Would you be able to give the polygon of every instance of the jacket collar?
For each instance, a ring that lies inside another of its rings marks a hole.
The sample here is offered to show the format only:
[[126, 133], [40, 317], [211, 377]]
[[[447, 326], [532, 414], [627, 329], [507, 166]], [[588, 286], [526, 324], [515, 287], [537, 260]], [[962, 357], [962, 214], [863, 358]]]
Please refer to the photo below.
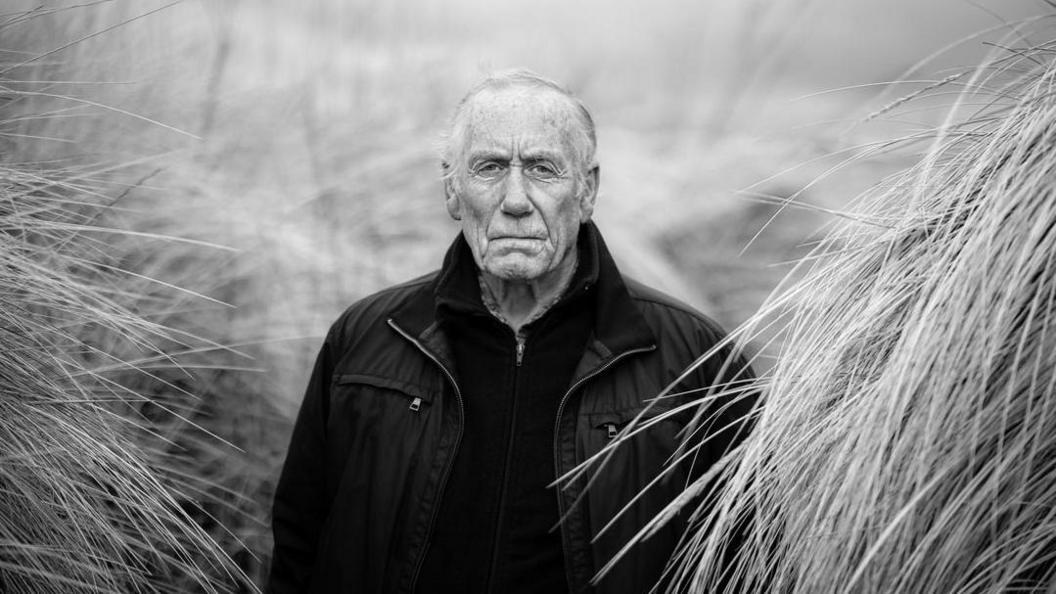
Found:
[[618, 354], [628, 350], [651, 346], [655, 344], [656, 338], [628, 291], [627, 287], [599, 231], [592, 221], [581, 226], [581, 235], [585, 235], [588, 249], [584, 257], [593, 259], [591, 266], [596, 272], [595, 280], [596, 318], [594, 332], [595, 343], [610, 354]]
[[[579, 240], [579, 269], [570, 287], [571, 291], [592, 291], [595, 302], [595, 325], [593, 337], [580, 367], [592, 367], [626, 351], [655, 345], [655, 336], [633, 301], [600, 233], [592, 221], [581, 225]], [[441, 269], [429, 287], [392, 312], [392, 319], [405, 331], [419, 338], [423, 345], [431, 349], [449, 369], [453, 369], [451, 350], [437, 322], [438, 307], [449, 307], [486, 312], [478, 290], [468, 290], [464, 287], [477, 287], [476, 270], [468, 244], [460, 233], [446, 252]]]

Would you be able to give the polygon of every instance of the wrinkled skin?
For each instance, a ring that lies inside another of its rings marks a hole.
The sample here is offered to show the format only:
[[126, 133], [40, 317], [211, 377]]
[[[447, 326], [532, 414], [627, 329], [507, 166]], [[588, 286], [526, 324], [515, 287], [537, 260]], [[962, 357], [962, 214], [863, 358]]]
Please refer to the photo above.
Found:
[[564, 286], [574, 269], [579, 225], [592, 217], [599, 173], [596, 165], [582, 173], [573, 144], [575, 120], [570, 102], [560, 94], [546, 90], [516, 87], [481, 92], [467, 106], [466, 128], [454, 179], [446, 185], [448, 214], [461, 222], [463, 234], [485, 279], [503, 307], [516, 318], [522, 309], [531, 310], [538, 302]]

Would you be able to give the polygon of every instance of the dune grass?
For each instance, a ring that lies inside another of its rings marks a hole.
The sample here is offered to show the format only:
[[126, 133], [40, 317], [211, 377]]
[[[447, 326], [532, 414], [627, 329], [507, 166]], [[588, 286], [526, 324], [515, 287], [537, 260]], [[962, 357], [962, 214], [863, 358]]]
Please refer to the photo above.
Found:
[[[11, 383], [34, 377], [51, 392], [29, 382], [3, 398], [15, 411], [0, 420], [13, 449], [1, 456], [41, 472], [10, 474], [25, 483], [3, 508], [4, 545], [19, 555], [1, 556], [0, 590], [14, 592], [251, 591], [264, 580], [270, 543], [267, 510], [317, 336], [353, 296], [395, 279], [413, 258], [378, 255], [379, 224], [397, 235], [415, 234], [388, 223], [416, 210], [414, 202], [354, 200], [339, 207], [339, 186], [368, 187], [432, 155], [428, 141], [413, 150], [372, 131], [340, 146], [333, 133], [307, 116], [306, 89], [286, 81], [265, 98], [237, 96], [242, 78], [225, 74], [232, 24], [195, 3], [119, 2], [13, 7], [0, 24], [5, 44], [0, 50], [0, 141], [3, 145], [3, 180], [10, 181], [3, 230], [17, 241], [0, 255], [10, 275], [0, 278], [12, 327], [2, 355], [12, 357]], [[250, 42], [233, 45], [242, 66], [261, 62]], [[25, 421], [29, 405], [41, 405], [50, 423]], [[206, 77], [182, 64], [185, 59], [212, 65]], [[275, 118], [292, 105], [306, 117]], [[411, 185], [390, 185], [387, 192], [421, 191]], [[357, 167], [337, 163], [353, 153]], [[56, 418], [51, 401], [65, 402]], [[428, 179], [432, 163], [417, 167]]]
[[[556, 22], [548, 16], [531, 21], [542, 36], [523, 35], [526, 20], [506, 17], [499, 28], [476, 5], [385, 7], [363, 1], [304, 4], [144, 0], [12, 2], [0, 13], [0, 146], [3, 157], [2, 295], [4, 407], [4, 466], [14, 487], [5, 487], [4, 548], [1, 591], [90, 591], [250, 589], [224, 557], [259, 583], [268, 563], [267, 507], [313, 352], [327, 324], [354, 298], [433, 267], [456, 228], [444, 218], [433, 142], [455, 100], [487, 67], [526, 62], [568, 81], [600, 108], [606, 157], [606, 212], [633, 205], [606, 227], [614, 245], [630, 246], [629, 268], [654, 272], [653, 285], [673, 272], [647, 229], [652, 211], [657, 235], [675, 218], [688, 225], [709, 216], [730, 227], [730, 219], [713, 211], [729, 185], [788, 164], [789, 148], [701, 139], [703, 84], [665, 93], [654, 90], [693, 71], [706, 83], [697, 26], [713, 19], [712, 11], [686, 3], [648, 10], [688, 51], [671, 51], [637, 10], [620, 10], [584, 29], [591, 4], [564, 21], [565, 42], [550, 43]], [[708, 263], [702, 281], [726, 294], [746, 286], [749, 268], [728, 273]], [[621, 57], [619, 67], [587, 60], [596, 51]], [[479, 63], [479, 48], [503, 48], [494, 63]], [[610, 33], [613, 24], [642, 37], [639, 44]], [[648, 83], [625, 74], [625, 61], [636, 63]], [[750, 299], [733, 299], [745, 311], [756, 301], [757, 278]], [[513, 16], [543, 14], [533, 5]], [[746, 86], [727, 94], [746, 100]], [[719, 160], [712, 173], [699, 164]], [[634, 121], [638, 130], [613, 130]]]
[[[156, 11], [150, 6], [123, 16], [104, 3], [77, 7], [38, 6], [4, 13], [1, 25], [5, 42], [0, 58], [0, 271], [0, 590], [7, 592], [219, 592], [253, 587], [222, 545], [214, 519], [246, 496], [233, 497], [214, 473], [187, 472], [188, 460], [210, 461], [202, 452], [234, 459], [237, 451], [208, 428], [198, 387], [201, 373], [220, 363], [237, 370], [224, 356], [231, 354], [191, 326], [174, 327], [180, 313], [217, 306], [217, 300], [175, 286], [186, 277], [153, 267], [143, 252], [217, 258], [225, 250], [191, 238], [177, 239], [159, 230], [125, 224], [143, 217], [127, 203], [157, 171], [151, 162], [103, 163], [80, 140], [100, 131], [98, 114], [115, 115], [150, 129], [166, 128], [154, 119], [89, 98], [82, 89], [108, 81], [91, 79], [99, 70], [98, 56], [71, 77], [65, 61], [87, 44]], [[86, 10], [89, 34], [71, 35], [54, 44], [63, 17]], [[53, 44], [40, 50], [22, 43], [28, 38]]]
[[784, 329], [784, 343], [776, 367], [757, 384], [767, 394], [751, 436], [720, 470], [722, 490], [691, 498], [701, 485], [687, 487], [687, 498], [671, 507], [692, 510], [694, 525], [669, 569], [673, 591], [731, 591], [817, 593], [1056, 592], [1056, 93], [1056, 44], [1045, 20], [1018, 29], [981, 67], [959, 73], [915, 96], [892, 103], [887, 117], [956, 88], [946, 124], [892, 144], [923, 149], [918, 164], [864, 196], [849, 216], [799, 264], [805, 276], [779, 291], [736, 336], [746, 340], [774, 322]]
[[[153, 463], [140, 435], [152, 429], [132, 412], [162, 404], [123, 385], [115, 374], [151, 374], [148, 360], [168, 360], [160, 345], [188, 341], [126, 306], [125, 272], [116, 267], [109, 241], [122, 231], [97, 224], [97, 218], [108, 201], [98, 193], [92, 171], [34, 171], [28, 167], [0, 166], [0, 341], [0, 549], [0, 589], [11, 592], [95, 592], [223, 590], [212, 585], [214, 576], [225, 575], [229, 584], [237, 581], [238, 571], [208, 535], [197, 526], [177, 495], [178, 490]], [[138, 352], [136, 359], [120, 353]]]

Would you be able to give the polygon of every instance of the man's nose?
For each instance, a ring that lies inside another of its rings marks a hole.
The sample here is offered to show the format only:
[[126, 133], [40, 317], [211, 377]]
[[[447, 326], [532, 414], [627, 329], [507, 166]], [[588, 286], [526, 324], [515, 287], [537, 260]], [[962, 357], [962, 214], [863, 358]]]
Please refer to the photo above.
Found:
[[505, 191], [501, 205], [502, 212], [511, 216], [518, 217], [522, 217], [530, 214], [533, 210], [533, 205], [527, 194], [527, 187], [522, 170], [518, 166], [510, 170], [505, 186]]

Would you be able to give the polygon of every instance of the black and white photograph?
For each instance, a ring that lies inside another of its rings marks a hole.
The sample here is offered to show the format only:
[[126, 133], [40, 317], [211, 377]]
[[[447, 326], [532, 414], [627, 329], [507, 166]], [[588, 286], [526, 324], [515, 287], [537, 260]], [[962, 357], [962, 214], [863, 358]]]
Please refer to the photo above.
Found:
[[507, 3], [478, 0], [3, 0], [0, 4], [0, 594], [1056, 594], [1056, 3], [1051, 0], [596, 0]]

